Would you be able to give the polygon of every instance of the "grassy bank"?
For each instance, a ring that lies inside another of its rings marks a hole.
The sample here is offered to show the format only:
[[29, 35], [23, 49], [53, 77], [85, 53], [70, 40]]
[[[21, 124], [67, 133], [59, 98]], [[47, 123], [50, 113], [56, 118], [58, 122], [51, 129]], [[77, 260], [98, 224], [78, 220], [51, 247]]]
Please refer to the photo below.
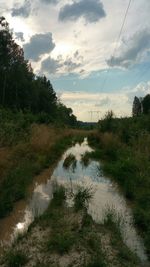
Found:
[[33, 182], [34, 177], [42, 172], [46, 168], [53, 166], [61, 156], [66, 149], [71, 145], [73, 141], [82, 139], [85, 133], [84, 131], [72, 130], [65, 127], [62, 129], [55, 126], [43, 124], [38, 124], [34, 122], [35, 118], [32, 114], [14, 113], [2, 109], [0, 114], [1, 118], [0, 139], [0, 218], [6, 216], [13, 208], [15, 202], [26, 197], [29, 185]]
[[[150, 255], [150, 138], [149, 125], [146, 124], [144, 128], [144, 121], [149, 121], [149, 117], [145, 117], [143, 118], [129, 119], [111, 120], [109, 123], [109, 128], [106, 122], [102, 122], [101, 129], [97, 134], [91, 135], [89, 139], [90, 144], [95, 148], [95, 152], [91, 153], [90, 155], [86, 155], [86, 159], [89, 156], [103, 161], [103, 171], [117, 181], [121, 187], [126, 197], [130, 200], [133, 205], [134, 221], [140, 232], [143, 236], [148, 255]], [[107, 125], [106, 129], [103, 128]], [[104, 131], [107, 129], [107, 132]]]
[[34, 221], [25, 235], [18, 237], [11, 249], [7, 250], [1, 260], [1, 267], [22, 266], [45, 267], [49, 266], [54, 267], [98, 267], [124, 267], [128, 266], [133, 267], [140, 267], [140, 263], [136, 256], [129, 250], [123, 242], [119, 229], [119, 224], [113, 221], [112, 215], [107, 214], [104, 224], [96, 224], [88, 214], [84, 204], [87, 199], [86, 196], [82, 198], [82, 205], [78, 206], [78, 210], [76, 203], [82, 194], [85, 196], [85, 190], [76, 193], [74, 197], [74, 206], [71, 208], [67, 207], [65, 201], [66, 197], [66, 193], [63, 187], [57, 187], [54, 192], [54, 196], [46, 212]]

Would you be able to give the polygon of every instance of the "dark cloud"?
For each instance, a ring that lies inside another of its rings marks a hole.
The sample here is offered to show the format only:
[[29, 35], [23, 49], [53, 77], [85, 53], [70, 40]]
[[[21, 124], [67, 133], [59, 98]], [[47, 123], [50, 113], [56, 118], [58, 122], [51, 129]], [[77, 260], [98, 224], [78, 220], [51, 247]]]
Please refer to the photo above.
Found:
[[74, 62], [72, 59], [73, 58], [68, 58], [63, 62], [65, 63], [63, 63], [66, 68], [67, 71], [70, 72], [71, 72], [81, 66], [81, 63]]
[[51, 74], [53, 74], [57, 73], [58, 69], [63, 65], [58, 61], [60, 60], [56, 60], [50, 57], [46, 58], [46, 59], [42, 61], [41, 67], [41, 71], [39, 71], [43, 73], [44, 72]]
[[17, 40], [19, 40], [23, 42], [25, 41], [23, 32], [15, 32], [15, 36]]
[[38, 61], [41, 55], [48, 53], [49, 53], [55, 48], [55, 44], [52, 37], [52, 33], [48, 32], [49, 33], [37, 34], [33, 35], [30, 40], [29, 43], [27, 43], [23, 46], [25, 54], [25, 57], [34, 61]]
[[11, 9], [11, 14], [13, 17], [16, 16], [20, 16], [26, 18], [30, 15], [31, 9], [31, 5], [30, 0], [25, 0], [23, 4], [24, 5], [19, 6], [21, 5], [17, 6], [19, 5], [15, 5], [15, 7]]
[[114, 56], [107, 60], [107, 64], [112, 67], [116, 66], [120, 67], [127, 68], [135, 64], [139, 60], [140, 60], [146, 51], [148, 51], [149, 48], [150, 50], [150, 31], [146, 29], [141, 32], [137, 32], [133, 37], [126, 41], [127, 45], [127, 47], [119, 53], [121, 55], [117, 56]]
[[61, 0], [39, 0], [42, 2], [46, 4], [56, 4]]
[[82, 17], [84, 18], [86, 22], [91, 22], [91, 23], [99, 21], [102, 18], [106, 16], [106, 14], [104, 10], [102, 2], [99, 0], [82, 0], [78, 1], [75, 1], [71, 4], [67, 4], [63, 7], [61, 9], [59, 13], [59, 20], [62, 21], [73, 20], [73, 21], [78, 19]]
[[63, 60], [61, 55], [56, 58], [58, 59], [54, 59], [49, 56], [49, 57], [42, 61], [41, 66], [41, 68], [40, 73], [41, 73], [45, 72], [51, 74], [55, 74], [59, 71], [61, 70], [61, 72], [64, 71], [70, 73], [68, 72], [73, 72], [75, 70], [82, 65], [81, 64], [80, 62], [74, 62], [72, 58], [70, 57], [68, 57], [64, 60]]

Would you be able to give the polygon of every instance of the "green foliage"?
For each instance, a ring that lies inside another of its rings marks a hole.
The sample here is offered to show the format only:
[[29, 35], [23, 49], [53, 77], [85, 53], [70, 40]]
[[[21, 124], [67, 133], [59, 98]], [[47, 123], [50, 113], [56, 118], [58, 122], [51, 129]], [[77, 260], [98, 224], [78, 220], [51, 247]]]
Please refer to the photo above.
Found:
[[76, 126], [76, 118], [73, 114], [72, 109], [68, 108], [64, 105], [60, 103], [58, 99], [51, 83], [46, 77], [35, 76], [31, 67], [30, 63], [24, 59], [24, 53], [22, 48], [14, 42], [13, 36], [9, 28], [9, 26], [4, 17], [0, 17], [0, 28], [1, 26], [0, 35], [0, 74], [1, 72], [0, 81], [0, 105], [4, 108], [9, 108], [14, 111], [18, 111], [22, 110], [24, 112], [27, 110], [35, 114], [39, 114], [37, 119], [42, 123], [47, 122], [55, 122], [60, 123], [66, 125]]
[[21, 267], [25, 265], [28, 261], [28, 257], [21, 251], [14, 251], [12, 250], [8, 252], [5, 257], [6, 259], [6, 261], [8, 265], [8, 267]]
[[50, 251], [54, 251], [59, 253], [62, 254], [69, 252], [70, 248], [71, 249], [75, 242], [75, 236], [70, 232], [66, 232], [62, 233], [54, 233], [50, 238], [50, 239], [47, 244], [47, 249]]
[[143, 113], [145, 114], [149, 114], [150, 112], [150, 94], [149, 94], [147, 95], [146, 95], [142, 101], [143, 109]]
[[108, 132], [112, 130], [114, 125], [113, 126], [113, 122], [114, 114], [112, 110], [109, 111], [105, 114], [104, 119], [103, 118], [100, 122], [99, 120], [99, 127], [102, 132], [104, 132], [108, 131]]

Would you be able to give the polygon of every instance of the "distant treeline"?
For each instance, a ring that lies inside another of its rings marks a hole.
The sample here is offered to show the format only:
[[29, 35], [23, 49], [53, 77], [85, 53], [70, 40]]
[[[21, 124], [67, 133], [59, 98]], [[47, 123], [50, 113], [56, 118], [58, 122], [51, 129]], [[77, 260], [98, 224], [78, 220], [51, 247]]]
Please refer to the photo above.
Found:
[[51, 83], [45, 76], [43, 77], [37, 76], [34, 74], [30, 64], [27, 60], [24, 59], [24, 51], [14, 40], [11, 32], [9, 26], [4, 17], [0, 17], [0, 106], [3, 108], [12, 109], [10, 110], [18, 111], [22, 110], [24, 112], [28, 111], [37, 114], [42, 113], [44, 118], [47, 118], [48, 122], [55, 122], [67, 124], [73, 126], [76, 124], [76, 119], [71, 108], [68, 108], [59, 101]]
[[147, 94], [144, 98], [140, 97], [138, 98], [136, 95], [134, 98], [132, 110], [132, 114], [133, 116], [137, 116], [143, 114], [150, 114], [150, 94]]

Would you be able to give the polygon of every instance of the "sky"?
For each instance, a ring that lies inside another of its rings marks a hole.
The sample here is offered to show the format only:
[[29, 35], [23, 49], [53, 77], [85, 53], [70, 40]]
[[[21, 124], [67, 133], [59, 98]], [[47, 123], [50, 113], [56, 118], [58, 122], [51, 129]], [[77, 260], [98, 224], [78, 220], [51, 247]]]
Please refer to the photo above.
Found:
[[[108, 110], [113, 110], [116, 116], [131, 116], [134, 96], [143, 97], [150, 92], [150, 0], [131, 0], [124, 25], [123, 22], [130, 0], [33, 0], [0, 0], [0, 16], [4, 16], [9, 23], [14, 35], [16, 41], [24, 50], [25, 58], [31, 62], [34, 72], [38, 75], [46, 75], [51, 82], [59, 98], [67, 107], [71, 107], [78, 120], [87, 121], [96, 121], [103, 117]], [[90, 111], [94, 111], [92, 118]]]

